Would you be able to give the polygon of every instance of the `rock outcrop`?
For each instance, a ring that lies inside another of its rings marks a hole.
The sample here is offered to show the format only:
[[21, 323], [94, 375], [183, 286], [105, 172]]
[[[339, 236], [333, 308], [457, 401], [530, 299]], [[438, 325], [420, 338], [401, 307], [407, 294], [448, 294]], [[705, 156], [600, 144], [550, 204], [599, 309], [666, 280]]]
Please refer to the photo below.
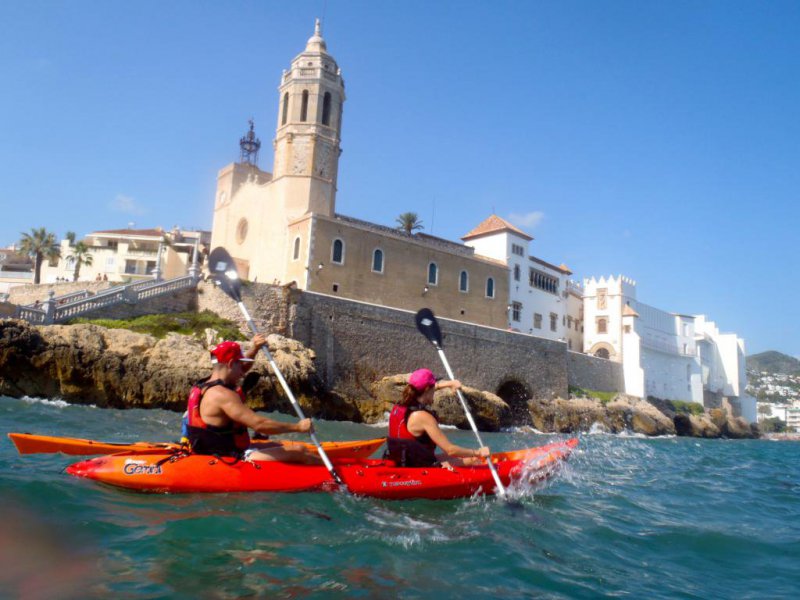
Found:
[[[108, 329], [94, 325], [32, 326], [25, 321], [0, 320], [0, 395], [62, 398], [70, 402], [122, 408], [147, 407], [184, 411], [188, 391], [194, 383], [211, 372], [207, 346], [216, 336], [210, 329], [200, 338], [169, 333], [164, 339], [120, 329]], [[676, 434], [681, 436], [746, 438], [759, 436], [742, 417], [732, 418], [725, 409], [713, 409], [699, 416], [677, 413], [671, 402], [618, 395], [608, 402], [592, 398], [529, 400], [530, 422], [542, 432], [572, 433], [594, 429], [614, 433], [629, 431], [651, 436]], [[309, 416], [369, 423], [381, 422], [401, 396], [408, 374], [400, 374], [382, 378], [367, 370], [354, 372], [358, 393], [325, 389], [315, 370], [315, 353], [297, 341], [274, 334], [267, 337], [269, 349], [300, 405]], [[293, 413], [291, 404], [261, 353], [243, 382], [249, 407]], [[492, 393], [465, 386], [461, 388], [480, 430], [494, 431], [519, 423], [506, 402]], [[456, 394], [449, 389], [436, 392], [433, 408], [442, 423], [465, 429], [470, 428]]]
[[[0, 395], [58, 397], [70, 402], [92, 404], [102, 407], [153, 407], [177, 410], [184, 410], [188, 391], [194, 382], [208, 375], [211, 366], [205, 342], [189, 336], [170, 334], [163, 339], [120, 329], [108, 329], [90, 324], [74, 325], [33, 326], [23, 321], [0, 320]], [[314, 370], [314, 353], [294, 341], [274, 335], [268, 337], [268, 345], [300, 403], [310, 407], [317, 403], [320, 389]], [[289, 404], [273, 377], [264, 377], [270, 371], [267, 361], [260, 356], [243, 384], [249, 388], [248, 405], [260, 409], [281, 409]]]
[[650, 436], [675, 434], [675, 427], [672, 420], [646, 401], [625, 395], [619, 395], [605, 405], [599, 399], [585, 398], [542, 400], [530, 400], [529, 405], [534, 427], [541, 431], [549, 432], [572, 433], [597, 429], [611, 433], [620, 433], [624, 431], [630, 431]]
[[[508, 404], [494, 394], [466, 386], [462, 386], [461, 390], [479, 429], [487, 431], [496, 431], [511, 424], [511, 414]], [[469, 424], [456, 393], [449, 389], [442, 389], [435, 392], [432, 409], [441, 423], [455, 426], [461, 429], [470, 429]], [[403, 390], [408, 381], [408, 373], [382, 378], [371, 386], [371, 395], [376, 400], [375, 408], [382, 416], [387, 412], [401, 399]]]

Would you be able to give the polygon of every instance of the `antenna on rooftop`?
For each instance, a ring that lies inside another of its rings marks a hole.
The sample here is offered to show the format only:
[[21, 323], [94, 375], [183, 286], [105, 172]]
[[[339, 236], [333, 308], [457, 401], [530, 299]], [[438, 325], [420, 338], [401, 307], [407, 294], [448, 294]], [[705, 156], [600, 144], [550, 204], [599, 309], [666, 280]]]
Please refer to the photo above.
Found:
[[246, 135], [241, 138], [239, 143], [241, 151], [240, 158], [240, 162], [244, 164], [249, 164], [253, 166], [257, 166], [258, 154], [261, 144], [260, 140], [256, 136], [254, 130], [254, 121], [251, 117], [249, 121], [250, 128]]

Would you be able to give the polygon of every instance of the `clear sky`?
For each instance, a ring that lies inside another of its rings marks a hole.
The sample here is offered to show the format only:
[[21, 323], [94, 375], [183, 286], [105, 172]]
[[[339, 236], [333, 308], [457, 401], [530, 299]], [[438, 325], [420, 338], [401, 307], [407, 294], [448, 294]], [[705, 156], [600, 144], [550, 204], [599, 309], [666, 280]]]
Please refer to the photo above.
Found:
[[2, 168], [0, 246], [18, 241], [21, 232], [40, 225], [60, 235], [134, 226], [210, 228], [217, 170], [238, 158], [238, 142], [252, 116], [263, 143], [259, 166], [271, 172], [280, 75], [313, 32], [314, 17], [323, 17], [323, 35], [347, 82], [337, 212], [391, 226], [399, 212], [417, 211], [429, 233], [456, 240], [494, 211], [535, 236], [530, 252], [547, 261], [567, 264], [578, 276], [624, 274], [638, 281], [638, 300], [668, 311], [708, 314], [723, 331], [734, 331], [746, 339], [748, 354], [773, 349], [800, 357], [800, 261], [798, 254], [800, 167], [800, 3], [793, 1], [598, 1], [520, 2], [230, 1], [50, 1], [0, 3], [0, 164]]

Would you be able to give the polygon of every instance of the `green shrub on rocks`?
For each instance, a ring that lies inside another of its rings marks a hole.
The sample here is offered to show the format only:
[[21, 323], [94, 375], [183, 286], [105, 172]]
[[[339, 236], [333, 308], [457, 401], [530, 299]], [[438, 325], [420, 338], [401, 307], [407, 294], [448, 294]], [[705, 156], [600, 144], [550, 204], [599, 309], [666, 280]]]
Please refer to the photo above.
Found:
[[674, 400], [670, 401], [676, 413], [688, 414], [698, 416], [704, 414], [704, 405], [694, 402]]
[[195, 335], [203, 337], [205, 329], [210, 328], [216, 330], [222, 339], [235, 340], [242, 340], [246, 339], [240, 331], [238, 325], [231, 321], [223, 318], [210, 311], [206, 310], [199, 313], [191, 312], [146, 315], [129, 319], [99, 319], [77, 318], [72, 320], [67, 324], [93, 324], [112, 329], [126, 329], [135, 332], [149, 334], [161, 339], [171, 332], [187, 335]]
[[606, 392], [581, 388], [574, 386], [569, 386], [568, 390], [571, 397], [586, 398], [591, 398], [599, 400], [603, 405], [607, 404], [619, 394], [616, 392]]

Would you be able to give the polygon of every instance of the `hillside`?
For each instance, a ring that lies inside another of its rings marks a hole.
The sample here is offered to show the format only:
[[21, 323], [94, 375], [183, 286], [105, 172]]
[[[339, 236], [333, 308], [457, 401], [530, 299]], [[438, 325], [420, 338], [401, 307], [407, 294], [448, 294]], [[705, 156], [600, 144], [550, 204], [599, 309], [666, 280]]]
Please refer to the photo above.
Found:
[[776, 351], [768, 351], [761, 353], [746, 357], [746, 366], [748, 371], [762, 372], [763, 371], [770, 373], [792, 375], [800, 375], [800, 360]]

